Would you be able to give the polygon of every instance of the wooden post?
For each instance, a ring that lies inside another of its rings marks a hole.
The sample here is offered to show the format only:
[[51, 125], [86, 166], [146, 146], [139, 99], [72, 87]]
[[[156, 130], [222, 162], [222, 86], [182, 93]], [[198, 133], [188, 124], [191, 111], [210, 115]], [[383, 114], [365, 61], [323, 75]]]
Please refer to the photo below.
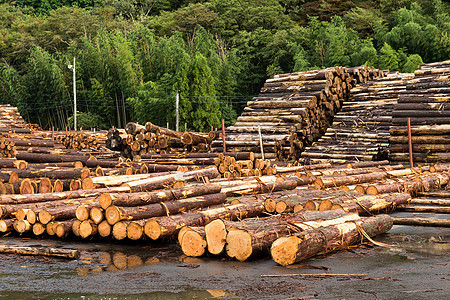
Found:
[[408, 140], [409, 151], [409, 155], [410, 167], [413, 168], [413, 159], [412, 142], [411, 125], [411, 121], [409, 117], [408, 116], [407, 122]]
[[222, 129], [222, 135], [223, 149], [223, 153], [226, 153], [226, 149], [225, 134], [225, 130], [224, 119], [221, 119]]

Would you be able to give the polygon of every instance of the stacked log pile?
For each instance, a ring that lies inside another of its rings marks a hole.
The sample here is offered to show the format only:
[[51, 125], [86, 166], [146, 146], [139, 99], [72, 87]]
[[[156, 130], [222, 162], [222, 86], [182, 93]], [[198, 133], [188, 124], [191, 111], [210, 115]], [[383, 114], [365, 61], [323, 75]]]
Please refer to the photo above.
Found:
[[446, 219], [446, 214], [450, 213], [450, 195], [449, 191], [434, 191], [432, 192], [419, 192], [416, 197], [411, 199], [408, 204], [401, 205], [396, 209], [401, 212], [409, 212], [413, 214], [413, 216], [409, 215], [405, 215], [405, 213], [396, 213], [393, 218], [394, 224], [416, 226], [450, 227], [450, 220]]
[[[242, 260], [270, 253], [270, 249], [279, 249], [274, 246], [283, 242], [274, 242], [281, 237], [287, 237], [300, 247], [295, 249], [295, 258], [286, 263], [284, 258], [275, 259], [280, 250], [272, 250], [275, 262], [285, 265], [315, 254], [315, 250], [326, 245], [317, 236], [326, 235], [331, 250], [338, 250], [335, 241], [340, 239], [350, 244], [359, 241], [363, 233], [372, 236], [388, 230], [393, 221], [385, 215], [362, 219], [359, 214], [389, 212], [406, 203], [411, 199], [410, 193], [438, 188], [449, 183], [448, 165], [440, 165], [419, 169], [409, 169], [386, 165], [387, 162], [367, 162], [343, 165], [328, 164], [288, 167], [276, 167], [278, 175], [230, 179], [219, 178], [219, 173], [215, 165], [191, 171], [128, 175], [124, 176], [114, 175], [91, 178], [91, 189], [54, 193], [49, 190], [42, 194], [0, 195], [0, 231], [40, 236], [69, 237], [125, 240], [145, 240], [178, 239], [183, 251], [189, 256], [199, 256], [207, 252], [216, 255], [225, 253], [231, 258]], [[392, 184], [393, 180], [404, 183], [403, 190], [383, 189], [376, 195], [339, 189], [343, 186], [374, 183], [377, 187], [384, 183]], [[108, 160], [83, 160], [84, 166], [110, 166]], [[11, 159], [0, 163], [10, 168], [18, 165], [18, 161]], [[25, 169], [28, 178], [35, 176]], [[37, 173], [41, 175], [48, 169], [41, 169]], [[317, 189], [311, 188], [312, 183]]]
[[106, 139], [107, 131], [79, 131], [77, 132], [72, 132], [64, 134], [57, 135], [56, 139], [60, 141], [66, 148], [71, 149], [76, 149], [80, 150], [89, 149], [99, 150], [99, 148], [106, 145]]
[[215, 135], [213, 131], [208, 134], [187, 132], [179, 132], [158, 126], [148, 122], [144, 126], [136, 123], [131, 122], [127, 124], [125, 129], [126, 135], [116, 129], [112, 129], [108, 132], [106, 144], [109, 149], [122, 151], [125, 157], [138, 158], [146, 154], [179, 154], [203, 152], [209, 152], [211, 142]]
[[5, 105], [0, 105], [0, 127], [3, 128], [26, 128], [26, 123], [18, 111], [17, 107], [12, 106], [9, 104], [3, 104]]
[[409, 161], [409, 147], [408, 142], [407, 119], [410, 118], [411, 122], [411, 129], [412, 151], [413, 161], [419, 163], [450, 162], [449, 144], [450, 124], [449, 102], [450, 92], [450, 61], [421, 65], [418, 70], [414, 73], [414, 79], [409, 81], [404, 92], [400, 94], [398, 102], [394, 107], [392, 114], [393, 118], [390, 133], [390, 159], [395, 162], [404, 162]]
[[[246, 107], [234, 126], [228, 127], [226, 131], [226, 143], [227, 151], [237, 152], [244, 151], [252, 151], [261, 158], [261, 141], [265, 158], [284, 160], [293, 160], [298, 159], [301, 152], [305, 146], [309, 145], [323, 133], [331, 123], [333, 117], [341, 108], [343, 102], [347, 99], [350, 89], [356, 84], [375, 77], [384, 76], [381, 71], [363, 66], [349, 69], [338, 67], [320, 70], [276, 75], [273, 79], [268, 79], [262, 89], [259, 95], [248, 102]], [[212, 145], [214, 151], [223, 151], [222, 141], [216, 140]]]
[[373, 79], [373, 80], [361, 84], [351, 90], [349, 98], [343, 105], [341, 111], [334, 116], [334, 120], [332, 126], [327, 129], [325, 134], [316, 142], [306, 148], [301, 156], [311, 162], [319, 162], [328, 161], [336, 163], [342, 163], [346, 161], [356, 161], [379, 160], [388, 158], [389, 142], [389, 131], [391, 124], [393, 108], [397, 103], [400, 93], [406, 91], [407, 80], [412, 78], [413, 74], [389, 73], [386, 77]]

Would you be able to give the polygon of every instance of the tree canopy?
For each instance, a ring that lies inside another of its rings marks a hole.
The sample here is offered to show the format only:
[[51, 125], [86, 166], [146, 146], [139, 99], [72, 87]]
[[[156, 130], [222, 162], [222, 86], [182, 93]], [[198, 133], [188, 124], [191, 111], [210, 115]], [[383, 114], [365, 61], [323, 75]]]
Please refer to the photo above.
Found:
[[0, 103], [16, 104], [27, 121], [40, 124], [43, 128], [72, 126], [73, 105], [72, 72], [67, 66], [76, 58], [77, 109], [82, 117], [84, 126], [107, 128], [114, 126], [122, 127], [130, 120], [141, 122], [151, 121], [162, 126], [175, 127], [175, 98], [178, 91], [180, 99], [180, 129], [205, 131], [220, 124], [219, 120], [224, 117], [227, 125], [232, 124], [249, 99], [257, 94], [265, 80], [275, 74], [336, 66], [354, 66], [365, 64], [393, 71], [412, 72], [423, 63], [450, 59], [450, 5], [444, 0], [379, 0], [375, 1], [295, 0], [146, 0], [142, 1], [126, 0], [48, 0], [44, 1], [24, 0], [2, 0], [0, 4]]

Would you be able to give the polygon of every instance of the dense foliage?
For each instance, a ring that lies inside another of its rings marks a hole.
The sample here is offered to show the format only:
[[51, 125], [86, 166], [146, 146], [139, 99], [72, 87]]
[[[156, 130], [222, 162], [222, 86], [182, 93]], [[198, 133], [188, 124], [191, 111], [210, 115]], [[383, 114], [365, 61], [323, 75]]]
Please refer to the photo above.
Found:
[[0, 1], [0, 102], [18, 106], [22, 115], [30, 122], [39, 123], [43, 128], [72, 126], [73, 105], [72, 70], [67, 67], [76, 58], [77, 109], [80, 113], [79, 125], [101, 128], [122, 127], [130, 120], [141, 122], [150, 121], [163, 126], [175, 127], [175, 99], [178, 90], [180, 98], [180, 129], [204, 131], [220, 126], [220, 118], [231, 124], [250, 98], [257, 93], [266, 79], [274, 74], [335, 66], [355, 66], [365, 64], [392, 71], [413, 72], [420, 63], [450, 59], [450, 5], [440, 0], [397, 0], [351, 1], [321, 0], [317, 1], [297, 0], [177, 0], [49, 0], [43, 1], [17, 0], [13, 1]]

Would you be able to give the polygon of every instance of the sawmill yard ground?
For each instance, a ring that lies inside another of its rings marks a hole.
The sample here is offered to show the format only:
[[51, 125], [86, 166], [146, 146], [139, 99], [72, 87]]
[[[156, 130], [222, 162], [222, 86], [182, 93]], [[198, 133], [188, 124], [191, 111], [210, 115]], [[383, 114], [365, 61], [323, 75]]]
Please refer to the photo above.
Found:
[[[209, 257], [195, 258], [185, 257], [176, 245], [158, 244], [116, 244], [101, 242], [64, 242], [47, 239], [40, 240], [12, 237], [3, 237], [2, 244], [43, 245], [81, 250], [80, 260], [71, 260], [34, 256], [22, 256], [10, 254], [0, 254], [0, 299], [212, 299], [216, 298], [235, 299], [431, 299], [450, 299], [450, 229], [406, 226], [394, 226], [387, 234], [374, 238], [378, 242], [394, 245], [393, 248], [375, 246], [368, 244], [304, 261], [300, 264], [284, 267], [278, 265], [268, 258], [244, 262]], [[410, 213], [394, 213], [398, 216], [406, 216]], [[449, 215], [439, 215], [440, 218], [449, 218]], [[317, 274], [330, 274], [321, 277]]]

